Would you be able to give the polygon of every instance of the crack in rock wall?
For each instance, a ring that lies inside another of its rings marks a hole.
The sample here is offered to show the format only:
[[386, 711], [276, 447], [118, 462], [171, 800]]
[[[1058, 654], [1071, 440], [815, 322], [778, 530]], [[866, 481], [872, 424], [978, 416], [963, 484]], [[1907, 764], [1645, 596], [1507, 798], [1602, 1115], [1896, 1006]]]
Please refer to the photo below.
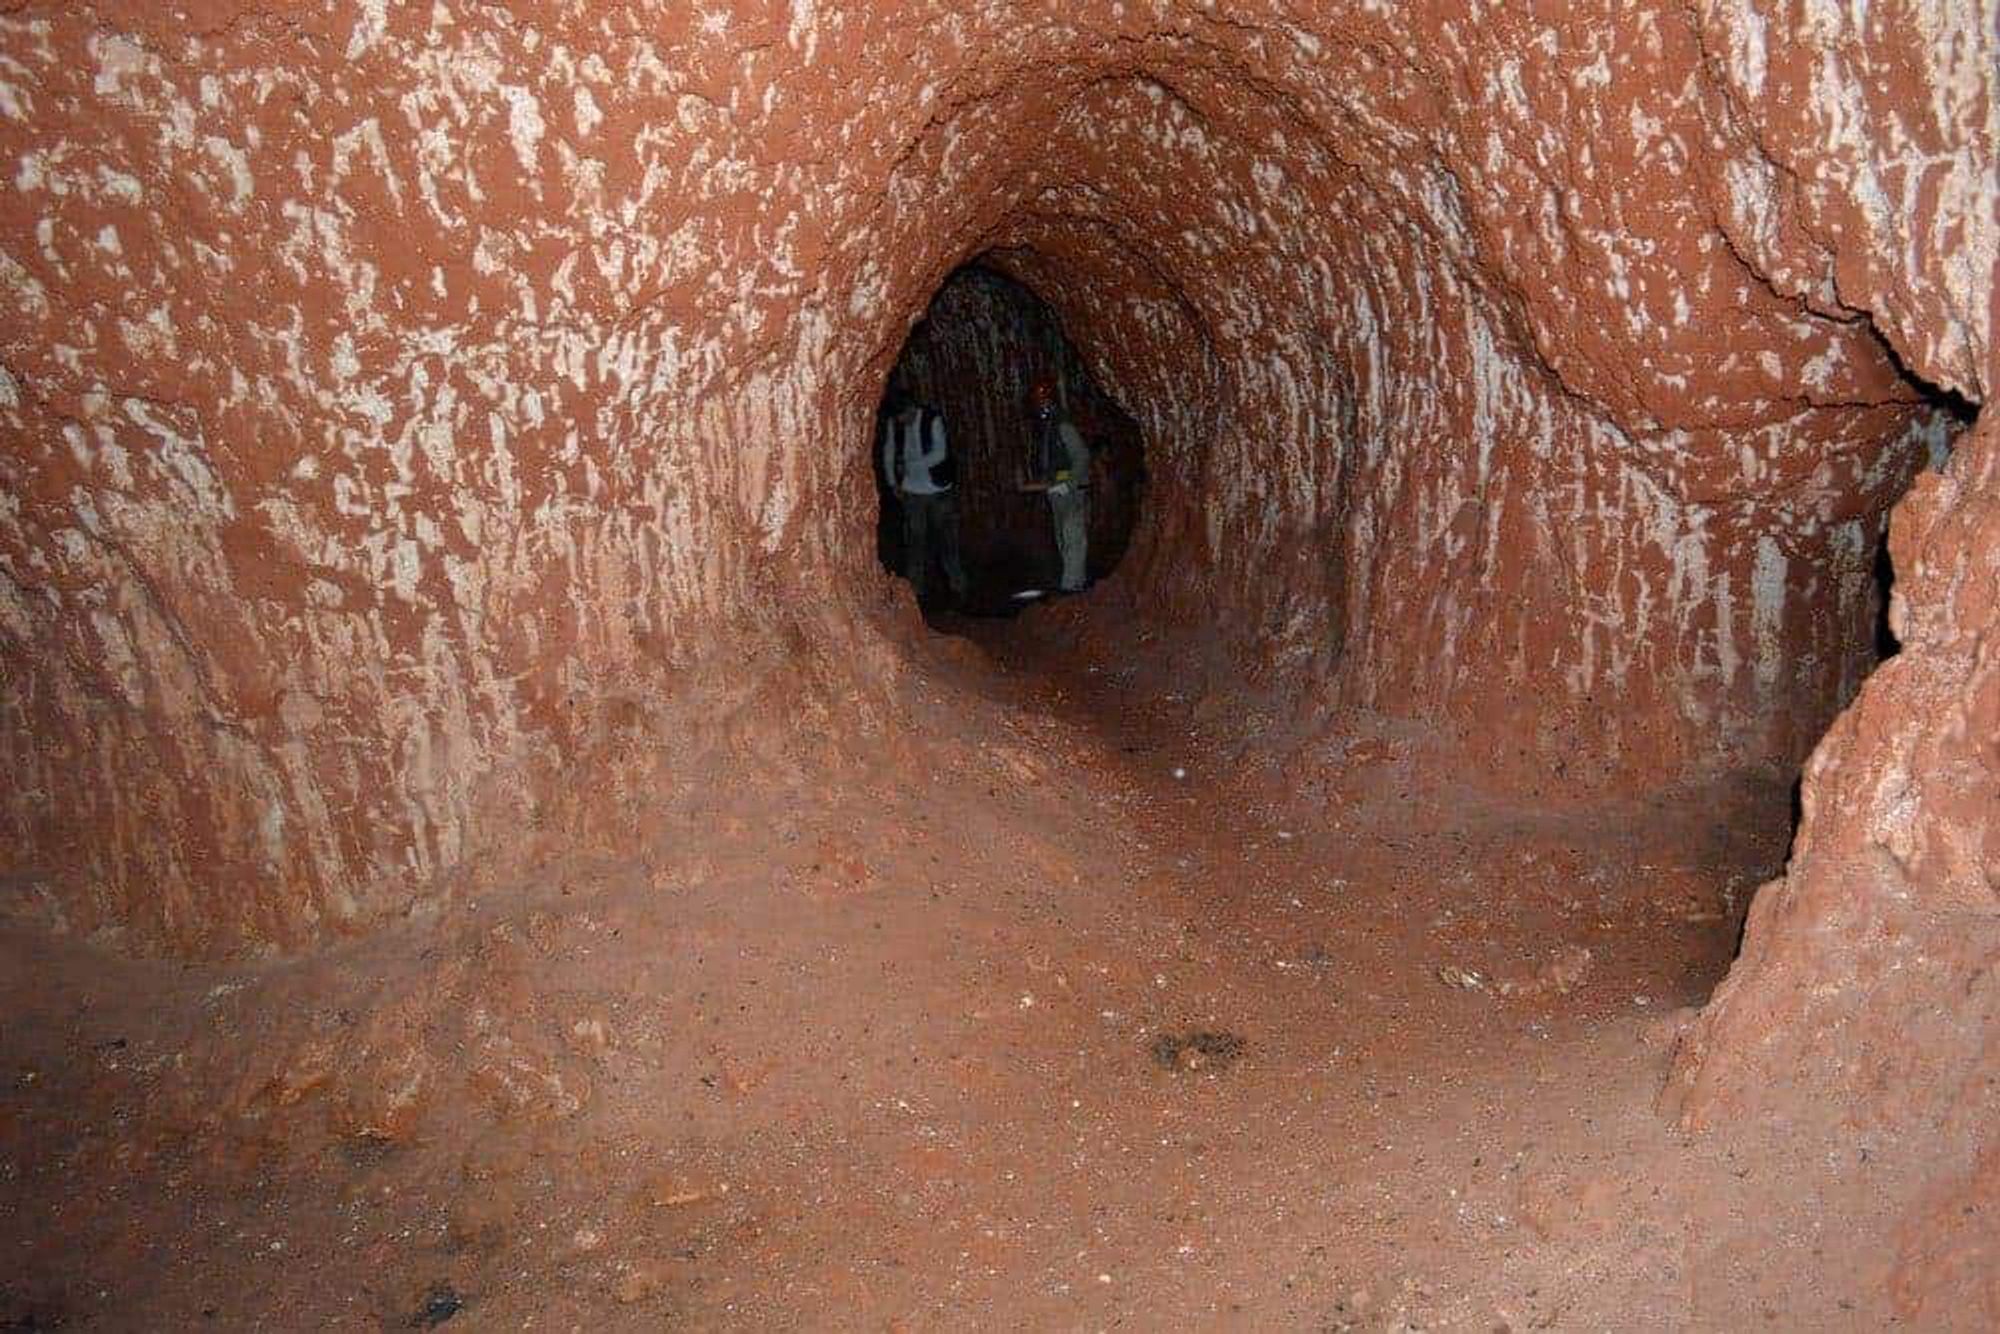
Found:
[[1331, 4], [1304, 18], [1285, 5], [692, 6], [588, 0], [383, 4], [30, 4], [0, 14], [0, 260], [5, 306], [0, 517], [1, 791], [17, 883], [42, 885], [47, 912], [185, 949], [295, 943], [423, 906], [451, 868], [532, 828], [558, 791], [588, 780], [592, 712], [615, 693], [664, 693], [712, 646], [877, 604], [868, 431], [882, 377], [931, 292], [965, 259], [993, 250], [1048, 300], [1147, 437], [1153, 485], [1126, 573], [1169, 615], [1222, 617], [1246, 664], [1327, 700], [1432, 719], [1503, 772], [1569, 763], [1584, 780], [1665, 780], [1710, 765], [1795, 761], [1870, 667], [1873, 550], [1884, 510], [1952, 429], [1896, 365], [1976, 400], [1991, 378], [1991, 29], [1971, 7], [1877, 3], [1858, 21], [1827, 6]]

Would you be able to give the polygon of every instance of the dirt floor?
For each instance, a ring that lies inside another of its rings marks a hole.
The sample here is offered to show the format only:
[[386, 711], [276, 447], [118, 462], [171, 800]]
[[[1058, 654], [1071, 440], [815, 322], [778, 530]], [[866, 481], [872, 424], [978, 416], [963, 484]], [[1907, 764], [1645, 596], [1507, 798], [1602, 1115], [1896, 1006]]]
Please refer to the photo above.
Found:
[[1483, 792], [1419, 729], [1345, 718], [1310, 745], [1262, 746], [1263, 730], [1297, 726], [1248, 687], [1195, 692], [1184, 646], [1074, 632], [1089, 614], [1072, 603], [921, 639], [898, 702], [913, 730], [821, 755], [809, 730], [769, 716], [735, 767], [662, 790], [630, 859], [563, 858], [503, 890], [462, 894], [445, 914], [307, 957], [221, 964], [134, 960], [17, 926], [0, 938], [0, 1328], [738, 1328], [1861, 1329], [1893, 1324], [1880, 1198], [1896, 1193], [1902, 1150], [1830, 1128], [1745, 1125], [1686, 1139], [1654, 1107], [1676, 1026], [1726, 969], [1750, 893], [1781, 866], [1789, 814], [1783, 784], [1737, 783], [1630, 804], [1555, 808]]

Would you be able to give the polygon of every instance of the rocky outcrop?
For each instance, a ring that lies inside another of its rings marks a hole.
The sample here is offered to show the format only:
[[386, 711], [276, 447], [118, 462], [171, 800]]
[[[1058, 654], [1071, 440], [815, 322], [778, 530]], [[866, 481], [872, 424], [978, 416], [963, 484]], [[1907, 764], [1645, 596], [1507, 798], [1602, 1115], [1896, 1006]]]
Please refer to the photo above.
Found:
[[1855, 1131], [1913, 1136], [1941, 1181], [1943, 1237], [1921, 1206], [1910, 1222], [1899, 1286], [1909, 1316], [1955, 1289], [1991, 1322], [2000, 1312], [1990, 1281], [2000, 1257], [1992, 1229], [1966, 1253], [1964, 1217], [1995, 1207], [1992, 1128], [2000, 1114], [2000, 432], [1983, 421], [1941, 473], [1922, 476], [1894, 514], [1890, 545], [1898, 577], [1891, 621], [1902, 651], [1880, 667], [1815, 752], [1803, 782], [1804, 814], [1786, 876], [1759, 893], [1731, 976], [1681, 1040], [1667, 1103], [1693, 1126], [1742, 1115], [1801, 1117], [1821, 1108]]

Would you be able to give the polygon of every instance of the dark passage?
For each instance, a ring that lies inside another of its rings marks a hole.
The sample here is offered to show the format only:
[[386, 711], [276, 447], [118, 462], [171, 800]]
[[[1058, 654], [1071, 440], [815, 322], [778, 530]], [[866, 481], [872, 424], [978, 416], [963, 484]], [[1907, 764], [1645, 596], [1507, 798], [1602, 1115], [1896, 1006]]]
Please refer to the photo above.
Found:
[[[1050, 308], [1029, 289], [994, 269], [975, 263], [955, 271], [941, 287], [907, 341], [889, 380], [872, 443], [881, 506], [877, 551], [885, 568], [918, 583], [926, 613], [950, 608], [972, 615], [1009, 615], [1060, 585], [1062, 568], [1050, 495], [1034, 486], [1051, 480], [1038, 448], [1046, 430], [1035, 416], [1034, 397], [1041, 385], [1058, 413], [1074, 425], [1089, 450], [1088, 478], [1080, 488], [1088, 512], [1086, 574], [1092, 583], [1111, 572], [1125, 553], [1142, 501], [1146, 476], [1141, 431], [1131, 417], [1096, 384]], [[897, 415], [898, 393], [935, 411], [948, 445], [950, 502], [916, 500], [925, 511], [925, 570], [912, 578], [905, 505], [883, 467], [882, 444], [886, 429], [900, 448], [911, 417]], [[955, 519], [967, 585], [964, 598], [952, 597], [937, 528]]]

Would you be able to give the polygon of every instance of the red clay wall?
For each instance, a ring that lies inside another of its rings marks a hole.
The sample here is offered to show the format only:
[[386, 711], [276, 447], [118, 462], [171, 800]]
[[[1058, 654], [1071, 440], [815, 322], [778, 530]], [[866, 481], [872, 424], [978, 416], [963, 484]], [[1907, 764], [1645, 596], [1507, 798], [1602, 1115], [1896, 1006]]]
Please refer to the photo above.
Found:
[[[1811, 756], [1802, 788], [1804, 815], [1786, 875], [1757, 894], [1739, 961], [1679, 1046], [1666, 1099], [1691, 1125], [1747, 1116], [1836, 1121], [1852, 1148], [1898, 1132], [1917, 1147], [1924, 1186], [1895, 1232], [1892, 1288], [1904, 1317], [1924, 1327], [1989, 1327], [2000, 1320], [2000, 1232], [1988, 1225], [2000, 1192], [2000, 822], [2000, 432], [1988, 413], [1894, 510], [1890, 546], [1896, 580], [1890, 621], [1902, 650], [1872, 675]], [[1734, 243], [1782, 289], [1823, 308], [1866, 307], [1916, 373], [1981, 402], [2000, 372], [1992, 336], [1997, 284], [1994, 224], [1995, 26], [1991, 12], [1959, 5], [1817, 12], [1784, 44], [1749, 37], [1779, 31], [1753, 4], [1701, 6], [1713, 69], [1729, 99], [1731, 116], [1761, 147], [1747, 168], [1768, 184], [1769, 208], [1731, 221]]]
[[0, 15], [0, 267], [4, 267], [0, 562], [0, 797], [16, 879], [67, 919], [195, 949], [290, 941], [423, 906], [444, 871], [534, 824], [590, 772], [600, 704], [615, 692], [658, 691], [732, 635], [876, 599], [868, 430], [883, 372], [941, 278], [989, 247], [1050, 301], [1152, 445], [1153, 493], [1126, 576], [1186, 615], [1222, 606], [1245, 651], [1333, 700], [1436, 719], [1505, 768], [1574, 759], [1592, 773], [1667, 779], [1697, 766], [1799, 756], [1867, 669], [1878, 517], [1943, 431], [1858, 314], [1868, 311], [1906, 365], [1976, 400], [1991, 378], [1991, 31], [1971, 5], [1873, 4], [1864, 19], [1760, 5], [1326, 6], [1304, 23], [1282, 6], [728, 6], [559, 0], [510, 4], [27, 4]]

